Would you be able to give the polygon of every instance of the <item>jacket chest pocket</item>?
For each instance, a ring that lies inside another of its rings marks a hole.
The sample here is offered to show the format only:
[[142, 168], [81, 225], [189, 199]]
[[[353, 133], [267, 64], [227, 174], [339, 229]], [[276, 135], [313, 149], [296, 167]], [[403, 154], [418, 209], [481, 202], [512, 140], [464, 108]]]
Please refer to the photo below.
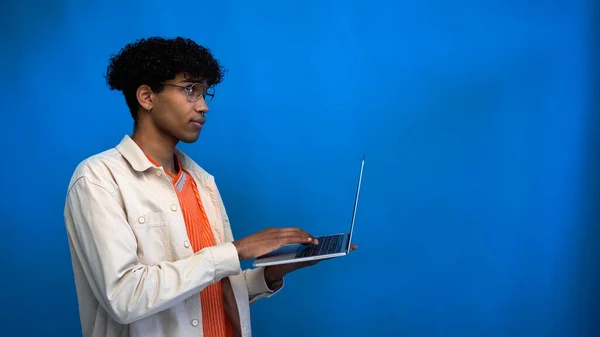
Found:
[[169, 228], [167, 218], [164, 212], [148, 212], [138, 214], [130, 221], [131, 227], [136, 238], [137, 244], [137, 254], [141, 264], [154, 265], [166, 261], [171, 261], [172, 257]]

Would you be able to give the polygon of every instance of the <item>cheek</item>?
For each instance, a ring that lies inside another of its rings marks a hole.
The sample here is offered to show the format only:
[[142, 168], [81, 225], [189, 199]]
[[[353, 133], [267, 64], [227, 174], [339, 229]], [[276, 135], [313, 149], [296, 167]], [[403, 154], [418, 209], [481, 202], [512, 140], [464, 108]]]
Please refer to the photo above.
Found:
[[155, 116], [155, 122], [162, 128], [171, 132], [176, 132], [184, 126], [193, 117], [194, 109], [194, 105], [187, 101], [186, 97], [174, 96], [165, 97], [161, 102], [157, 102], [161, 112]]
[[176, 105], [172, 104], [165, 104], [162, 108], [161, 113], [159, 117], [161, 124], [168, 126], [176, 126], [181, 124], [184, 118], [184, 114], [181, 112], [181, 108]]

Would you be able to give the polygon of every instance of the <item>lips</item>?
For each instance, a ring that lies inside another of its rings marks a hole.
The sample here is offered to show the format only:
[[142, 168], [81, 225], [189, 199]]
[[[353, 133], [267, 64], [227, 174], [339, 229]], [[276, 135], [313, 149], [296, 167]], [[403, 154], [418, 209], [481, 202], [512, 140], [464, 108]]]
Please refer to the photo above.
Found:
[[201, 118], [196, 118], [191, 120], [190, 122], [192, 123], [196, 123], [201, 125], [205, 123], [206, 119], [203, 117], [199, 117]]
[[199, 119], [195, 119], [189, 122], [195, 129], [201, 129], [205, 121], [205, 119], [203, 118], [197, 118]]

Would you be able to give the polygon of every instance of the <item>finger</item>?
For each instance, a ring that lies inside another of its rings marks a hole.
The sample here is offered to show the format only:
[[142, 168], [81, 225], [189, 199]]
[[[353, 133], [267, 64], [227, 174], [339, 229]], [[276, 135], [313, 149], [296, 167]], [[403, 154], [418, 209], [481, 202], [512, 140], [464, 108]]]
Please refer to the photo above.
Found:
[[304, 234], [309, 236], [309, 240], [312, 244], [316, 245], [320, 244], [319, 243], [318, 239], [309, 233], [306, 233]]
[[306, 233], [304, 234], [298, 234], [282, 236], [278, 238], [278, 241], [284, 244], [318, 244], [318, 242], [315, 238], [310, 235]]
[[354, 244], [351, 244], [351, 251], [358, 249], [358, 245]]
[[318, 240], [314, 236], [307, 232], [301, 229], [297, 228], [287, 228], [282, 230], [279, 234], [279, 238], [284, 240], [287, 244], [292, 243], [309, 243], [318, 244]]
[[311, 234], [304, 230], [300, 228], [285, 228], [281, 229], [280, 233], [284, 233], [287, 235], [301, 235], [309, 237], [307, 238], [316, 239]]

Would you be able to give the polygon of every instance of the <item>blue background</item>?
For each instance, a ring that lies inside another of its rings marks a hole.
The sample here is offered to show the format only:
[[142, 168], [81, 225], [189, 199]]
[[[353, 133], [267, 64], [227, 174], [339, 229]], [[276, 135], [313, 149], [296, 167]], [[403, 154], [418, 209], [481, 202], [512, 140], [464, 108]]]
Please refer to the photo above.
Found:
[[288, 276], [283, 293], [252, 305], [253, 325], [255, 336], [591, 336], [600, 334], [600, 283], [598, 145], [597, 8], [585, 1], [396, 1], [340, 1], [214, 1], [206, 2], [110, 1], [2, 2], [0, 28], [3, 32], [0, 64], [2, 189], [0, 336], [81, 335], [76, 298], [62, 213], [68, 181], [78, 161], [117, 144], [133, 125], [121, 94], [108, 90], [103, 77], [109, 57], [127, 43], [144, 36], [187, 36], [210, 48], [229, 71], [217, 91], [199, 142], [180, 146], [216, 177], [238, 238], [270, 226], [300, 226], [318, 235], [347, 230], [361, 155], [368, 153], [355, 233], [360, 249], [348, 257], [325, 262]]

